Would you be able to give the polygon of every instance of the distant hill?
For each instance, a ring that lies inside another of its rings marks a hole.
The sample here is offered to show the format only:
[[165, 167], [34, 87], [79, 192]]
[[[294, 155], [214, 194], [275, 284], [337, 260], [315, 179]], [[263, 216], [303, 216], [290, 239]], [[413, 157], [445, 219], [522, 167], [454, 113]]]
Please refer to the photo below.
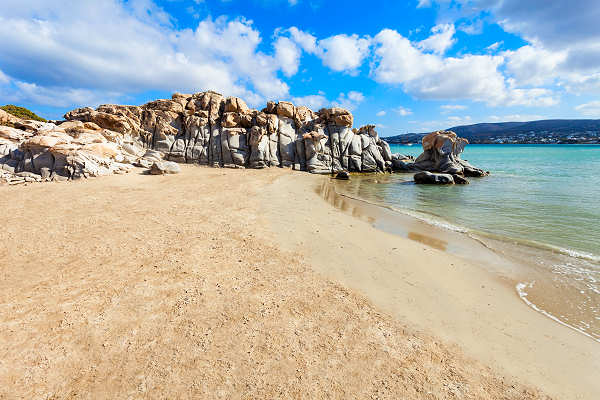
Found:
[[[451, 127], [447, 129], [456, 132], [459, 136], [467, 139], [472, 143], [595, 143], [600, 139], [600, 120], [583, 119], [585, 120], [545, 120], [522, 122], [484, 123]], [[426, 133], [411, 133], [404, 135], [400, 135], [384, 138], [390, 143], [418, 143]]]

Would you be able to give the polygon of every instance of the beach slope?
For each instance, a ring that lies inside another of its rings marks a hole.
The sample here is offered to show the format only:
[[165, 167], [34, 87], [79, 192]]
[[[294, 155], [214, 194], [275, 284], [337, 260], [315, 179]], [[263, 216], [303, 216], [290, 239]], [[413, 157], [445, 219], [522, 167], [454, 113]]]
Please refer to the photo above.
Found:
[[[319, 198], [310, 196], [315, 176], [298, 181], [294, 190], [287, 179], [301, 175], [285, 170], [222, 170], [183, 165], [181, 175], [151, 176], [136, 173], [77, 182], [41, 184], [24, 187], [0, 187], [0, 208], [3, 213], [0, 271], [0, 398], [270, 398], [535, 399], [548, 398], [535, 388], [488, 367], [425, 330], [417, 329], [389, 313], [403, 308], [380, 307], [378, 297], [331, 278], [346, 260], [331, 258], [329, 266], [312, 257], [329, 229], [352, 223]], [[381, 253], [371, 240], [355, 251], [367, 260], [396, 259], [393, 253]], [[292, 243], [297, 236], [281, 238], [274, 225], [302, 236], [302, 247], [287, 249], [280, 241]], [[416, 305], [399, 295], [393, 301], [406, 307], [408, 316]], [[359, 220], [352, 234], [370, 237]], [[304, 205], [294, 196], [297, 189], [308, 196]], [[441, 307], [445, 299], [440, 298], [439, 315], [453, 311]], [[274, 194], [270, 189], [282, 190], [281, 184], [290, 191]], [[377, 273], [367, 265], [361, 274]], [[416, 275], [425, 265], [412, 265]], [[332, 247], [352, 245], [341, 240]], [[385, 263], [379, 275], [388, 273]], [[333, 247], [327, 257], [338, 254]]]

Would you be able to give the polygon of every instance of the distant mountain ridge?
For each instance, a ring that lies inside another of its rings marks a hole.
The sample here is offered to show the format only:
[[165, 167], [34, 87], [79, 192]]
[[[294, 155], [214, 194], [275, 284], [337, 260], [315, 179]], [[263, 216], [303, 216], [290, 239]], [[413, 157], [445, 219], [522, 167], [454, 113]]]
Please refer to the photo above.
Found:
[[[458, 136], [463, 137], [474, 143], [580, 143], [597, 142], [600, 137], [600, 119], [580, 119], [576, 120], [554, 119], [523, 122], [482, 123], [457, 126], [447, 129], [455, 132]], [[410, 133], [384, 138], [390, 143], [413, 143], [420, 142], [425, 133]]]

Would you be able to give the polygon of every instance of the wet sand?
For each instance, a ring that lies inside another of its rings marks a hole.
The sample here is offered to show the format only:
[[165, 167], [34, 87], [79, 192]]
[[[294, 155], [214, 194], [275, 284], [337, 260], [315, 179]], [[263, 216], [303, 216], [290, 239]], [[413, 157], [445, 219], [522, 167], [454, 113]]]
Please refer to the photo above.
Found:
[[[566, 374], [576, 374], [585, 368], [599, 368], [590, 359], [596, 348], [560, 329], [549, 330], [542, 346], [552, 340], [559, 348], [540, 360], [538, 349], [517, 359], [522, 375], [493, 359], [507, 342], [470, 341], [488, 314], [470, 302], [481, 295], [492, 302], [499, 289], [491, 284], [486, 290], [462, 285], [460, 294], [445, 287], [438, 272], [464, 277], [478, 271], [433, 248], [376, 230], [368, 223], [329, 206], [313, 189], [324, 178], [279, 169], [238, 171], [182, 166], [182, 174], [169, 176], [130, 174], [69, 183], [53, 183], [19, 187], [0, 187], [0, 206], [4, 220], [0, 245], [0, 398], [54, 399], [69, 398], [262, 398], [543, 399], [546, 391], [562, 398], [589, 398], [599, 388], [590, 375], [548, 383], [554, 372], [572, 367]], [[518, 316], [528, 308], [519, 302], [506, 306]], [[563, 363], [535, 371], [528, 370], [559, 359]], [[530, 340], [514, 347], [519, 350], [540, 338], [533, 333]], [[528, 321], [517, 320], [520, 328], [529, 328]], [[492, 357], [481, 357], [487, 347]]]
[[[404, 323], [434, 335], [446, 342], [459, 346], [467, 355], [482, 361], [505, 374], [544, 389], [550, 394], [560, 399], [595, 399], [600, 397], [600, 382], [595, 371], [600, 370], [600, 343], [560, 324], [531, 309], [519, 298], [515, 289], [519, 267], [485, 248], [481, 243], [462, 234], [437, 228], [411, 217], [336, 194], [328, 177], [317, 178], [300, 176], [280, 178], [265, 194], [270, 206], [266, 211], [272, 221], [279, 221], [271, 227], [279, 233], [280, 245], [284, 248], [303, 252], [316, 271], [366, 296], [376, 305]], [[283, 204], [294, 211], [293, 217], [280, 211]], [[313, 191], [303, 190], [302, 179], [313, 186]], [[318, 203], [327, 204], [329, 208], [322, 208]], [[313, 223], [297, 223], [305, 220]]]

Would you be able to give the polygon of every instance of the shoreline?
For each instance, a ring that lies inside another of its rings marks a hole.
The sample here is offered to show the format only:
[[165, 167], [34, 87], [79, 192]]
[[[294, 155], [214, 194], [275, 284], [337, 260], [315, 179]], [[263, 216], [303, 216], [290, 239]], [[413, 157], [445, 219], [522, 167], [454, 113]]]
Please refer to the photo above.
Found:
[[[595, 341], [600, 343], [600, 333], [590, 333], [561, 319], [528, 299], [529, 294], [524, 289], [533, 288], [536, 280], [533, 276], [523, 276], [524, 269], [532, 275], [535, 265], [521, 261], [519, 256], [514, 256], [512, 252], [529, 257], [534, 252], [540, 251], [555, 257], [564, 256], [595, 263], [600, 262], [600, 256], [575, 250], [557, 247], [552, 245], [529, 240], [506, 237], [453, 224], [436, 215], [398, 209], [391, 206], [374, 202], [345, 193], [338, 192], [335, 187], [337, 182], [332, 180], [328, 185], [334, 195], [348, 199], [352, 202], [366, 204], [365, 210], [369, 210], [373, 217], [372, 225], [377, 229], [422, 243], [440, 250], [449, 252], [473, 262], [479, 262], [490, 271], [514, 281], [515, 292], [524, 303], [537, 312]], [[323, 192], [322, 188], [317, 192], [334, 207], [339, 208], [329, 195]], [[432, 229], [417, 229], [420, 233], [415, 232], [415, 224], [410, 220], [418, 220]], [[450, 238], [450, 244], [438, 237]], [[536, 271], [539, 277], [548, 280], [547, 276], [543, 276]], [[466, 242], [472, 242], [465, 246], [460, 246]], [[386, 217], [394, 222], [385, 221]], [[385, 210], [384, 214], [377, 210]], [[413, 227], [408, 230], [406, 226]]]
[[[284, 176], [276, 181], [267, 195], [272, 201], [275, 191], [289, 193], [290, 198], [304, 198], [304, 203], [313, 204], [313, 210], [306, 210], [298, 200], [289, 205], [296, 211], [312, 214], [314, 219], [339, 228], [298, 232], [278, 231], [282, 247], [290, 249], [305, 248], [309, 260], [318, 272], [361, 293], [396, 318], [461, 347], [468, 355], [504, 370], [507, 374], [527, 379], [529, 383], [542, 388], [558, 398], [593, 398], [600, 393], [600, 384], [593, 382], [592, 372], [600, 367], [600, 347], [594, 338], [587, 337], [569, 327], [561, 325], [531, 308], [519, 296], [515, 288], [520, 281], [506, 271], [506, 259], [487, 250], [477, 249], [481, 244], [459, 232], [445, 231], [406, 215], [378, 206], [330, 192], [322, 196], [323, 187], [335, 187], [328, 177], [304, 179], [305, 192], [299, 190], [298, 174], [292, 177]], [[348, 254], [337, 248], [332, 237], [363, 238], [344, 245], [350, 247], [356, 246], [367, 254]], [[486, 266], [477, 265], [477, 257], [470, 259], [464, 255], [470, 251], [478, 251], [478, 257], [487, 253]], [[413, 232], [412, 238], [389, 229], [398, 226], [398, 218], [404, 221], [403, 232]], [[317, 249], [300, 245], [304, 242], [302, 235], [314, 237]], [[322, 211], [314, 204], [318, 199], [329, 209]], [[387, 221], [389, 213], [397, 214], [393, 222]], [[405, 261], [402, 266], [393, 260]], [[299, 226], [288, 219], [287, 224]], [[386, 253], [387, 257], [371, 255]]]

